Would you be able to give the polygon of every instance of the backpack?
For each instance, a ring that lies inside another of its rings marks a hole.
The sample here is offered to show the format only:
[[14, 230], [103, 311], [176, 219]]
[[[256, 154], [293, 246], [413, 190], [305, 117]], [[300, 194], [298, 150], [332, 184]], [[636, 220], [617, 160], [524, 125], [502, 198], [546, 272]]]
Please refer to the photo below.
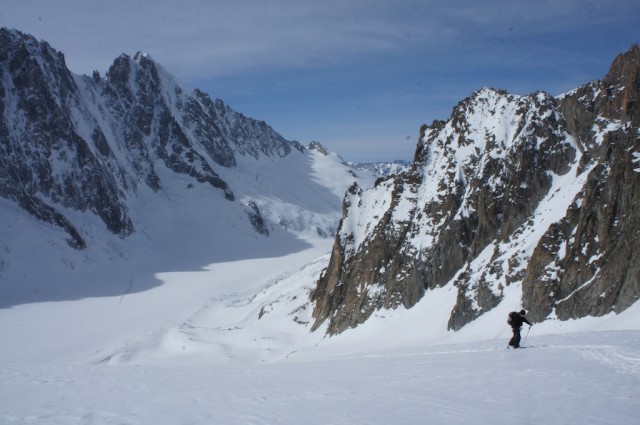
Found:
[[518, 314], [514, 311], [513, 311], [508, 314], [508, 316], [507, 323], [512, 326], [515, 324], [515, 316]]

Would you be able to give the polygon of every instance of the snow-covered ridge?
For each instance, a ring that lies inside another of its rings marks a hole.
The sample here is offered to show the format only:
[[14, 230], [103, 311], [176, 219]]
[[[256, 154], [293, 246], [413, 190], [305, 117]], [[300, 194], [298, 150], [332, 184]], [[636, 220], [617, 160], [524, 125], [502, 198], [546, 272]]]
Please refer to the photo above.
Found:
[[365, 171], [373, 174], [379, 177], [384, 177], [396, 174], [399, 174], [406, 171], [410, 168], [411, 163], [407, 161], [399, 160], [388, 162], [357, 162], [351, 161], [347, 163], [357, 170]]
[[[531, 97], [512, 95], [487, 88], [479, 91], [459, 105], [453, 113], [453, 118], [440, 127], [435, 126], [426, 129], [417, 149], [424, 152], [416, 172], [423, 183], [415, 190], [402, 192], [396, 201], [398, 205], [393, 209], [398, 221], [418, 220], [421, 231], [411, 240], [415, 250], [429, 245], [449, 217], [444, 214], [429, 215], [420, 213], [439, 203], [452, 194], [461, 193], [462, 201], [453, 216], [467, 217], [475, 210], [470, 196], [480, 183], [500, 197], [507, 182], [507, 165], [501, 163], [526, 145], [538, 151], [545, 141], [534, 134], [537, 128], [545, 126], [553, 128], [553, 136], [562, 141], [553, 148], [579, 153], [575, 142], [559, 124], [560, 119], [552, 106], [554, 101], [552, 97], [542, 93]], [[391, 194], [395, 184], [393, 180], [388, 180], [367, 192], [360, 191], [347, 203], [354, 208], [354, 216], [359, 218], [359, 210], [365, 211], [366, 218], [359, 220], [360, 224], [351, 227], [351, 216], [348, 212], [342, 231], [343, 239], [352, 233], [356, 242], [370, 238], [375, 229], [376, 218], [382, 217], [391, 204]], [[355, 243], [351, 252], [357, 250], [360, 244]]]

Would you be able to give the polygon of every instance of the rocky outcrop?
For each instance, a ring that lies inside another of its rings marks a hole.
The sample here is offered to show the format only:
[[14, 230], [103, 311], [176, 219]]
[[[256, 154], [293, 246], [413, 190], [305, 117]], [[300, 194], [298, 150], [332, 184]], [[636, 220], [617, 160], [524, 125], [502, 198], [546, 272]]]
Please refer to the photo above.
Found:
[[265, 236], [269, 236], [269, 231], [267, 226], [262, 216], [256, 203], [253, 200], [248, 202], [247, 206], [248, 208], [247, 214], [251, 224], [257, 233]]
[[480, 90], [456, 106], [450, 118], [422, 128], [411, 171], [379, 181], [369, 192], [353, 186], [344, 199], [344, 213], [328, 267], [310, 296], [314, 304], [314, 329], [327, 322], [328, 333], [337, 333], [363, 322], [380, 308], [411, 307], [432, 289], [449, 285], [457, 288], [458, 297], [449, 317], [449, 328], [455, 331], [501, 303], [507, 292], [518, 291], [523, 306], [531, 310], [531, 318], [539, 321], [553, 315], [563, 319], [621, 311], [640, 298], [637, 249], [638, 215], [632, 205], [637, 204], [638, 166], [638, 46], [628, 52], [615, 60], [608, 75], [557, 99], [541, 92], [522, 97], [491, 89]]
[[119, 198], [118, 182], [109, 168], [112, 155], [102, 133], [96, 127], [90, 139], [85, 139], [77, 127], [77, 113], [86, 112], [74, 108], [82, 103], [76, 80], [66, 68], [63, 55], [55, 51], [47, 44], [16, 32], [0, 30], [0, 75], [1, 89], [0, 114], [3, 118], [0, 124], [0, 196], [14, 200], [34, 215], [51, 223], [59, 225], [69, 233], [75, 247], [84, 246], [56, 205], [81, 211], [90, 210], [100, 217], [112, 232], [125, 237], [133, 231], [126, 207]]

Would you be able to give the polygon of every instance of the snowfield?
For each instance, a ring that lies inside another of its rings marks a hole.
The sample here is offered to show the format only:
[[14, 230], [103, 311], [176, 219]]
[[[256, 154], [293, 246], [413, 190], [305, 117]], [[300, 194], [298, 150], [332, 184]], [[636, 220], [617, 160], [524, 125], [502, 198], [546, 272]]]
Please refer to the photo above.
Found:
[[640, 406], [637, 398], [640, 368], [638, 356], [638, 334], [630, 331], [529, 339], [537, 348], [510, 352], [497, 342], [490, 342], [386, 351], [368, 355], [310, 360], [293, 360], [262, 364], [145, 366], [67, 365], [44, 365], [4, 364], [1, 370], [2, 423], [39, 424], [410, 424], [418, 423], [439, 424], [633, 424], [637, 419]]
[[311, 308], [306, 297], [322, 269], [327, 265], [331, 240], [308, 239], [309, 248], [278, 257], [219, 262], [197, 271], [181, 271], [157, 275], [163, 283], [145, 291], [67, 301], [24, 304], [0, 310], [0, 423], [5, 424], [405, 424], [423, 423], [434, 424], [633, 424], [640, 414], [640, 304], [619, 315], [568, 322], [547, 321], [532, 328], [521, 351], [505, 348], [510, 334], [502, 316], [488, 314], [455, 334], [446, 331], [446, 312], [455, 295], [446, 291], [430, 293], [413, 309], [382, 312], [360, 327], [329, 339], [320, 331], [309, 334]]

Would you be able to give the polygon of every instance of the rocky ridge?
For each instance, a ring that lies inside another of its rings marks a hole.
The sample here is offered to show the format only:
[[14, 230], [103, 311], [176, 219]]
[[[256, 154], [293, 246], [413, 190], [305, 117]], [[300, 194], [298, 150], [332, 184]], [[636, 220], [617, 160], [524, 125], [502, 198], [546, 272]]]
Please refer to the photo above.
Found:
[[[13, 201], [34, 216], [64, 230], [72, 247], [82, 249], [87, 243], [65, 211], [90, 212], [99, 217], [110, 232], [124, 238], [135, 231], [126, 201], [144, 187], [157, 192], [164, 186], [157, 169], [164, 167], [174, 173], [191, 177], [196, 182], [209, 185], [228, 201], [237, 199], [229, 183], [220, 176], [221, 171], [235, 167], [239, 158], [283, 158], [294, 152], [300, 153], [305, 150], [298, 142], [286, 140], [263, 121], [254, 120], [234, 111], [218, 99], [214, 100], [199, 90], [187, 90], [146, 54], [138, 53], [132, 58], [126, 55], [118, 57], [103, 78], [96, 72], [91, 76], [76, 76], [67, 69], [63, 55], [48, 44], [18, 31], [2, 28], [0, 34], [0, 196]], [[256, 204], [247, 203], [247, 213], [255, 218], [256, 231], [267, 235]]]
[[480, 90], [458, 104], [447, 121], [436, 121], [422, 128], [411, 170], [379, 181], [373, 189], [366, 191], [354, 184], [344, 197], [343, 214], [329, 264], [311, 295], [314, 306], [314, 330], [325, 324], [328, 333], [335, 334], [362, 323], [377, 310], [412, 306], [434, 289], [449, 286], [457, 288], [457, 299], [451, 309], [448, 329], [457, 330], [504, 302], [518, 301], [536, 322], [550, 318], [567, 319], [622, 311], [640, 298], [640, 273], [639, 262], [640, 218], [634, 206], [639, 205], [640, 145], [638, 98], [640, 94], [640, 49], [636, 46], [615, 59], [607, 76], [556, 98], [542, 92], [523, 97], [488, 88]]

